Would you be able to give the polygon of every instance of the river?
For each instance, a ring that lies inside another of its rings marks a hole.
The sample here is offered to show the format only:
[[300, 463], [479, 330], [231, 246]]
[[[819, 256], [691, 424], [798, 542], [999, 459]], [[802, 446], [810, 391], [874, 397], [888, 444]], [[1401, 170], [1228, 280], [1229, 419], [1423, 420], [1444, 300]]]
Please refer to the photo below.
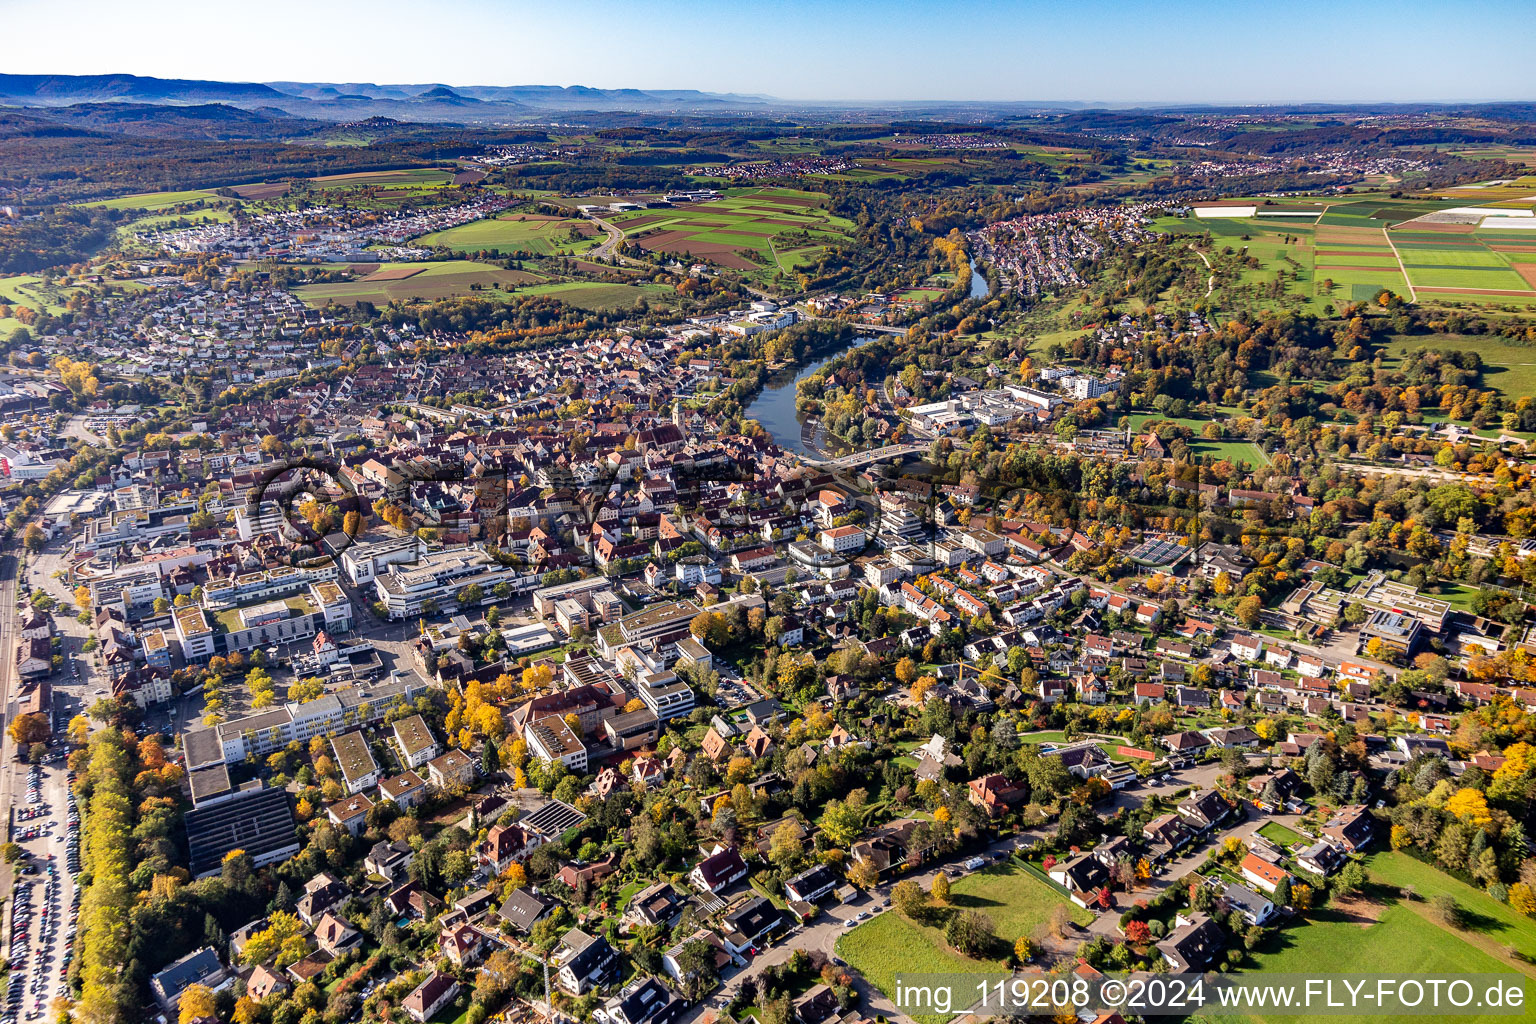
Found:
[[986, 276], [980, 269], [973, 258], [970, 262], [971, 271], [969, 296], [973, 299], [985, 299], [991, 294], [991, 284]]
[[805, 367], [788, 367], [775, 374], [745, 411], [745, 418], [757, 420], [772, 436], [780, 448], [818, 459], [828, 454], [841, 455], [853, 449], [838, 438], [828, 435], [815, 417], [803, 423], [796, 410], [797, 383], [853, 348], [872, 339], [868, 336], [858, 336], [849, 344]]
[[[786, 368], [773, 376], [745, 412], [746, 418], [757, 420], [767, 430], [781, 448], [814, 458], [847, 454], [856, 448], [824, 431], [818, 419], [802, 420], [796, 411], [797, 383], [839, 357], [850, 349], [870, 340], [870, 336], [857, 336], [852, 343], [808, 366], [797, 368]], [[991, 293], [991, 284], [972, 259], [969, 296], [973, 299], [986, 299]]]

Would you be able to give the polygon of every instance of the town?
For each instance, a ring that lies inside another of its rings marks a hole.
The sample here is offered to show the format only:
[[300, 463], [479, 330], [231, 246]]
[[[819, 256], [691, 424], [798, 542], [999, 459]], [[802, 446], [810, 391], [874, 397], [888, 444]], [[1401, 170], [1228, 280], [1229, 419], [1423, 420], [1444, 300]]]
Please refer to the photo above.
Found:
[[[889, 108], [674, 90], [184, 80], [3, 75], [0, 265], [0, 807], [0, 940], [9, 949], [0, 1024], [976, 1024], [1005, 1018], [1139, 1024], [1161, 1014], [1105, 1001], [1105, 980], [1427, 975], [1536, 978], [1536, 527], [1531, 233], [1536, 197], [1527, 116], [1500, 104], [1130, 107], [905, 102]], [[1064, 985], [1052, 1006], [1003, 1013], [973, 990], [939, 1012], [910, 994], [940, 976]]]

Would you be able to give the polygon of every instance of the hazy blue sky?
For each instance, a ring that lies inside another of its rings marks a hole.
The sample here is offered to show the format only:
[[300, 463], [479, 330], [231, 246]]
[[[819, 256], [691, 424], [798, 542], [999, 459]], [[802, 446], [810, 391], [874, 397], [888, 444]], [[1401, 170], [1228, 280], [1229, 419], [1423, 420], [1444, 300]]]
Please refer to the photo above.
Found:
[[1266, 0], [1078, 0], [883, 0], [717, 0], [708, 4], [663, 0], [267, 0], [239, 3], [178, 0], [0, 0], [0, 23], [6, 43], [0, 71], [12, 73], [127, 73], [243, 81], [436, 82], [464, 85], [556, 84], [749, 92], [804, 99], [950, 99], [1208, 102], [1536, 99], [1536, 22], [1530, 0]]

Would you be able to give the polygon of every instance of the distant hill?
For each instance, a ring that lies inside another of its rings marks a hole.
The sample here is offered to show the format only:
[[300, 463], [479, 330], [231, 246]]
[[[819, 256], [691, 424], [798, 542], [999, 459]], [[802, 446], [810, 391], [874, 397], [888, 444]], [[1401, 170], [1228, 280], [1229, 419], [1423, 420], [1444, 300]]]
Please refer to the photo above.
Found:
[[89, 76], [0, 74], [0, 99], [20, 101], [28, 105], [65, 105], [83, 102], [118, 101], [136, 101], [148, 103], [227, 103], [239, 105], [272, 105], [286, 98], [284, 94], [267, 85], [256, 83], [231, 83], [201, 80], [163, 79], [123, 74], [93, 75]]
[[502, 122], [543, 112], [586, 112], [714, 113], [763, 111], [774, 103], [766, 97], [681, 90], [602, 89], [583, 86], [451, 86], [441, 83], [395, 84], [302, 82], [234, 83], [201, 80], [161, 79], [122, 74], [76, 76], [0, 74], [0, 102], [31, 107], [117, 102], [184, 106], [220, 103], [246, 109], [264, 108], [311, 120], [352, 121], [375, 116], [418, 122]]
[[282, 110], [269, 107], [246, 109], [225, 104], [175, 105], [121, 102], [92, 102], [60, 106], [31, 106], [23, 112], [36, 122], [81, 130], [150, 138], [172, 139], [247, 140], [279, 139], [308, 134], [322, 127], [324, 123], [295, 117]]

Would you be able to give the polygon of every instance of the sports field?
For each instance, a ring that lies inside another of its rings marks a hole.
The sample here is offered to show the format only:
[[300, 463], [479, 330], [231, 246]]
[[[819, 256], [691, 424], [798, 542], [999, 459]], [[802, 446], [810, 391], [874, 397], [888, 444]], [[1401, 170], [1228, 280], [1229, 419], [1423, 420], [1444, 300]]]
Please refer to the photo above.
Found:
[[469, 261], [447, 261], [427, 264], [381, 264], [369, 275], [353, 281], [302, 285], [294, 293], [311, 306], [320, 307], [333, 302], [346, 305], [367, 301], [377, 305], [413, 299], [430, 300], [475, 293], [491, 297], [508, 295], [521, 285], [541, 282], [542, 277], [522, 271], [509, 270]]
[[600, 233], [596, 226], [585, 220], [524, 213], [513, 213], [477, 221], [429, 234], [415, 240], [416, 244], [429, 247], [443, 246], [459, 252], [489, 251], [500, 254], [527, 253], [534, 255], [571, 254], [583, 252], [599, 243]]
[[662, 210], [650, 209], [617, 215], [611, 221], [642, 248], [674, 254], [761, 276], [787, 272], [810, 259], [828, 244], [847, 240], [853, 223], [825, 211], [826, 195], [787, 188], [732, 189], [720, 200]]

